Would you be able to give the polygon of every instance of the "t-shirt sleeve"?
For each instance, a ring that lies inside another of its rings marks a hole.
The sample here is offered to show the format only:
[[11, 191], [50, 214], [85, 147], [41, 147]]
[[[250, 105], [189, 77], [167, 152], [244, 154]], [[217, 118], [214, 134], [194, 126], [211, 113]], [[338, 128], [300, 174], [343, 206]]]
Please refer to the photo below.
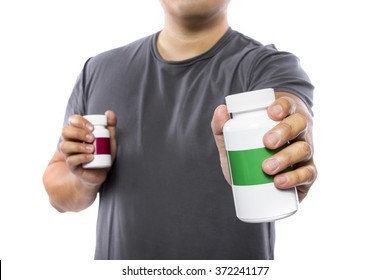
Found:
[[[68, 120], [70, 116], [76, 114], [81, 115], [85, 115], [86, 107], [86, 95], [85, 91], [86, 85], [86, 73], [87, 61], [84, 66], [83, 69], [77, 78], [77, 79], [70, 96], [67, 104], [63, 121], [63, 126], [67, 125], [68, 124]], [[60, 137], [58, 144], [62, 141], [62, 137]]]
[[265, 46], [265, 49], [253, 61], [249, 77], [249, 86], [250, 90], [254, 90], [264, 88], [274, 88], [275, 91], [289, 92], [301, 98], [304, 102], [312, 114], [312, 112], [314, 87], [305, 71], [302, 68], [300, 64], [300, 60], [294, 55], [290, 53], [278, 51], [273, 45]]
[[87, 77], [86, 79], [87, 65], [88, 61], [87, 61], [84, 66], [81, 72], [77, 78], [77, 79], [70, 96], [68, 100], [63, 123], [65, 126], [68, 122], [68, 118], [72, 115], [76, 114], [81, 115], [85, 115], [86, 111], [86, 100], [87, 98], [86, 93], [86, 89]]

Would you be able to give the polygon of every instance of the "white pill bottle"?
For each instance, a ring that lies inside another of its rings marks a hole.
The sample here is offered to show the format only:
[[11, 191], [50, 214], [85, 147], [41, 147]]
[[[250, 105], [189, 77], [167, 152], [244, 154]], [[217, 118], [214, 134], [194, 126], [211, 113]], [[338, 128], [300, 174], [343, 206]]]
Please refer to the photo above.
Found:
[[110, 131], [106, 128], [107, 124], [107, 117], [104, 115], [87, 115], [82, 117], [86, 118], [94, 127], [93, 134], [95, 138], [94, 143], [94, 158], [90, 163], [83, 164], [83, 168], [91, 169], [96, 168], [106, 168], [110, 167], [112, 162], [111, 160], [110, 137]]
[[278, 124], [270, 118], [267, 113], [267, 108], [275, 99], [274, 90], [270, 88], [260, 90], [230, 95], [226, 97], [226, 105], [231, 117], [224, 126], [223, 131], [229, 166], [233, 194], [236, 212], [237, 217], [242, 221], [251, 223], [270, 222], [287, 217], [295, 213], [298, 209], [298, 201], [296, 188], [285, 190], [278, 189], [274, 186], [273, 178], [262, 171], [262, 164], [264, 160], [277, 152], [266, 148], [263, 143], [263, 135]]

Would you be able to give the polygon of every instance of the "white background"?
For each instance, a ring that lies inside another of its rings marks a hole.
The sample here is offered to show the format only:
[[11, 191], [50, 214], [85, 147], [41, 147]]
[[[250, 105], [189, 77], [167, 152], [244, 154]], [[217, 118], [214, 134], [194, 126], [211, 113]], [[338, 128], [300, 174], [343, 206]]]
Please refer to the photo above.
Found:
[[[265, 44], [274, 43], [279, 49], [296, 53], [315, 86], [315, 158], [320, 174], [310, 194], [294, 216], [277, 223], [276, 261], [272, 262], [274, 279], [281, 275], [294, 279], [323, 279], [360, 276], [383, 280], [390, 275], [387, 266], [390, 260], [389, 228], [389, 157], [387, 113], [390, 75], [389, 10], [386, 1], [343, 1], [339, 0], [317, 1], [300, 0], [294, 1], [232, 0], [229, 9], [229, 20], [231, 27]], [[122, 264], [93, 263], [97, 202], [84, 212], [60, 214], [51, 208], [41, 181], [43, 172], [55, 149], [60, 134], [66, 103], [75, 81], [86, 59], [103, 51], [122, 45], [160, 30], [163, 24], [162, 10], [157, 0], [149, 1], [100, 0], [34, 1], [21, 0], [17, 1], [2, 1], [0, 5], [0, 93], [1, 117], [0, 254], [3, 275], [8, 279], [56, 275], [53, 279], [69, 278], [78, 279], [77, 275], [92, 275], [96, 278], [106, 274], [105, 280], [120, 278]], [[156, 263], [145, 262], [153, 267]]]

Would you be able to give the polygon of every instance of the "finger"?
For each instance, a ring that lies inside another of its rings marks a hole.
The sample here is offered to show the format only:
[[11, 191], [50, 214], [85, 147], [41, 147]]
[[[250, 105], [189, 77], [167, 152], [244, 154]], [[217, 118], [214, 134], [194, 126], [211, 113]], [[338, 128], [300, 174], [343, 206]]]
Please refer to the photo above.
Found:
[[317, 170], [314, 164], [308, 164], [291, 171], [284, 173], [278, 175], [274, 177], [274, 182], [275, 186], [279, 188], [284, 189], [301, 186], [300, 188], [301, 190], [305, 188], [310, 187], [314, 182], [317, 176]]
[[75, 141], [91, 143], [94, 141], [94, 136], [92, 132], [92, 131], [80, 128], [78, 128], [70, 125], [68, 126], [64, 126], [62, 130], [62, 138], [66, 141]]
[[[288, 116], [296, 112], [297, 105], [294, 99], [288, 96], [280, 96], [282, 97], [276, 99], [268, 108], [267, 110], [268, 116], [272, 119], [276, 121], [279, 121]], [[278, 95], [278, 93], [275, 94]]]
[[307, 125], [306, 118], [302, 115], [298, 113], [293, 113], [295, 114], [289, 116], [284, 119], [277, 125], [263, 136], [263, 141], [266, 147], [270, 149], [276, 149], [287, 143], [289, 141], [296, 138], [299, 135], [303, 133], [306, 129]]
[[87, 130], [92, 131], [94, 130], [94, 126], [86, 119], [84, 118], [80, 115], [71, 115], [68, 120], [69, 125]]
[[94, 145], [85, 143], [82, 143], [70, 141], [62, 141], [60, 144], [60, 151], [67, 157], [74, 154], [90, 154], [94, 153]]
[[264, 172], [270, 175], [274, 175], [280, 172], [293, 165], [298, 163], [307, 161], [311, 159], [313, 155], [313, 150], [311, 146], [307, 142], [301, 141], [297, 141], [283, 149], [274, 155], [264, 161], [262, 165]]
[[74, 170], [80, 166], [81, 165], [89, 162], [93, 160], [94, 159], [94, 155], [92, 154], [74, 154], [76, 155], [72, 155], [66, 158], [66, 163], [68, 167], [70, 170]]

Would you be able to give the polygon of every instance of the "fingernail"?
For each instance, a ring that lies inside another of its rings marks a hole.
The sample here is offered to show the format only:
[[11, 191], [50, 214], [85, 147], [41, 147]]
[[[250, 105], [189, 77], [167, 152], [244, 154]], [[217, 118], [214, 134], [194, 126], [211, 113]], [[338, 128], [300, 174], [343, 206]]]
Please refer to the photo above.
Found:
[[90, 153], [92, 153], [94, 149], [94, 146], [92, 145], [86, 145], [85, 148], [86, 151]]
[[274, 172], [275, 171], [279, 168], [279, 164], [278, 160], [271, 158], [272, 159], [268, 159], [263, 163], [265, 164], [265, 168], [270, 172]]
[[276, 146], [279, 142], [280, 141], [280, 137], [279, 133], [275, 132], [271, 132], [267, 134], [265, 140], [266, 140], [266, 144], [273, 146]]
[[92, 141], [93, 139], [93, 135], [92, 134], [88, 134], [85, 136], [87, 141]]
[[269, 109], [269, 110], [272, 115], [279, 116], [282, 112], [283, 108], [282, 110], [282, 106], [278, 105], [273, 105], [275, 106], [271, 106]]
[[281, 186], [285, 185], [288, 181], [288, 179], [286, 175], [278, 175], [278, 176], [274, 178], [274, 183]]
[[68, 119], [68, 124], [71, 125], [72, 123], [72, 117], [71, 115]]
[[94, 159], [94, 155], [92, 154], [88, 154], [87, 153], [86, 158], [88, 161], [92, 161]]
[[91, 125], [90, 124], [86, 124], [86, 128], [90, 131], [93, 131], [94, 127]]

